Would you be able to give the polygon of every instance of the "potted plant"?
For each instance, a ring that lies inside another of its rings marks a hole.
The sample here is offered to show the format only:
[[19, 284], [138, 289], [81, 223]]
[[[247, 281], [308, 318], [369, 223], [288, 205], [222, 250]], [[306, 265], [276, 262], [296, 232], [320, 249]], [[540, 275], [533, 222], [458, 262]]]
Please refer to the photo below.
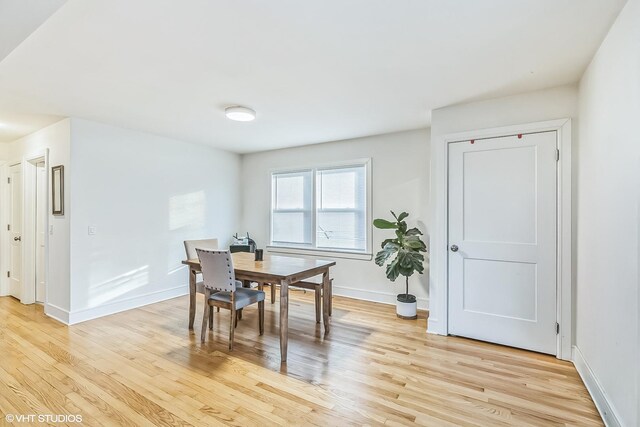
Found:
[[373, 225], [379, 229], [394, 229], [397, 237], [384, 240], [381, 245], [382, 249], [376, 254], [375, 263], [380, 266], [384, 266], [385, 262], [390, 261], [386, 266], [386, 277], [393, 282], [401, 275], [405, 277], [405, 294], [397, 294], [397, 316], [406, 319], [417, 319], [417, 304], [415, 295], [409, 294], [409, 277], [416, 272], [423, 274], [424, 268], [423, 263], [425, 258], [422, 252], [426, 252], [426, 245], [421, 239], [422, 232], [416, 228], [409, 229], [405, 220], [410, 214], [403, 212], [398, 215], [391, 211], [395, 221], [390, 221], [382, 219], [375, 219]]

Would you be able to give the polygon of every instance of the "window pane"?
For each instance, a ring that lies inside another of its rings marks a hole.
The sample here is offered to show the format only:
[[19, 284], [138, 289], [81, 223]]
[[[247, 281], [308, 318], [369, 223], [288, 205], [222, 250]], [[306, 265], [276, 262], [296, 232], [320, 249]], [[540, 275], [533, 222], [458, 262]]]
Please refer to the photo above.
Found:
[[356, 172], [351, 170], [349, 171], [320, 171], [319, 174], [320, 189], [319, 208], [348, 208], [352, 209], [356, 207]]
[[287, 212], [285, 213], [273, 212], [273, 222], [272, 241], [276, 243], [294, 243], [299, 244], [310, 243], [309, 239], [307, 239], [307, 230], [308, 228], [307, 223], [311, 222], [306, 220], [304, 212]]
[[308, 177], [303, 174], [299, 173], [297, 174], [282, 174], [274, 175], [274, 180], [275, 202], [274, 209], [305, 209], [305, 182]]
[[317, 170], [317, 209], [316, 238], [318, 247], [326, 248], [366, 250], [366, 171], [365, 166], [351, 166], [349, 167]]
[[330, 169], [318, 171], [318, 209], [356, 209], [364, 205], [365, 189], [364, 166], [335, 169]]
[[312, 243], [312, 195], [313, 191], [312, 172], [311, 170], [296, 172], [272, 174], [272, 227], [271, 242], [278, 244], [304, 244], [308, 245]]
[[319, 211], [317, 221], [317, 246], [324, 248], [332, 248], [366, 250], [365, 233], [365, 223], [362, 219], [362, 215], [358, 212], [325, 212]]

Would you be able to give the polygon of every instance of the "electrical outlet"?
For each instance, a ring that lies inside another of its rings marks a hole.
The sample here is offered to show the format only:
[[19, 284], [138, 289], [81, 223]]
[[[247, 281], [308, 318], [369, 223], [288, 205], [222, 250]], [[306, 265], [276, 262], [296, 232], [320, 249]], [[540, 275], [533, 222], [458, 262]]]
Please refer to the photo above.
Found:
[[96, 233], [97, 231], [95, 226], [89, 226], [88, 229], [88, 235], [96, 235]]

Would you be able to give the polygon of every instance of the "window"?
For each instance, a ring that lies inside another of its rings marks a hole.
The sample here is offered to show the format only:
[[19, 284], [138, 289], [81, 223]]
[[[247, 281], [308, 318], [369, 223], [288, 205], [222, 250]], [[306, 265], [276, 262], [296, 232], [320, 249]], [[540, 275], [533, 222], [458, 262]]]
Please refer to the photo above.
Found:
[[311, 223], [312, 219], [312, 171], [300, 171], [287, 173], [273, 174], [272, 181], [272, 244], [279, 245], [296, 244], [307, 245], [312, 243]]
[[271, 242], [272, 246], [322, 250], [366, 253], [370, 252], [368, 243], [370, 226], [368, 180], [368, 160], [346, 165], [321, 167], [298, 171], [276, 172], [272, 174]]

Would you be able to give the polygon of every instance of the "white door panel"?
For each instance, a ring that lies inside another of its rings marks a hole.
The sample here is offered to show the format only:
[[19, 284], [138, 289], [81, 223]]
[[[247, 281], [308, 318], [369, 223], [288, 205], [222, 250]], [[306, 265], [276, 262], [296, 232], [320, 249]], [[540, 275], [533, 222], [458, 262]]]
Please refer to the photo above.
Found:
[[22, 175], [21, 164], [9, 167], [10, 189], [10, 229], [9, 233], [10, 243], [10, 262], [9, 269], [10, 273], [9, 282], [9, 294], [20, 300], [21, 294], [22, 264]]
[[556, 131], [533, 134], [453, 143], [449, 147], [449, 247], [457, 246], [457, 251], [449, 250], [449, 333], [552, 354], [556, 353], [556, 150]]

